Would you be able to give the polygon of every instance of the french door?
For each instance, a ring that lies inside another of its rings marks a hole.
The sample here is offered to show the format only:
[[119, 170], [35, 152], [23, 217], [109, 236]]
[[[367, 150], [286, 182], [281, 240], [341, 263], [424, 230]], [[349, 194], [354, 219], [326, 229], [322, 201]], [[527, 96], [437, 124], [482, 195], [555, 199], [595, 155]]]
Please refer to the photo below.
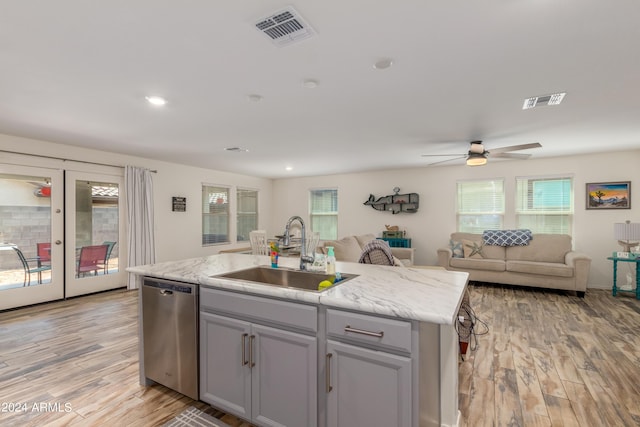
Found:
[[124, 205], [121, 201], [123, 182], [123, 176], [71, 171], [67, 171], [65, 178], [65, 206], [66, 210], [65, 251], [66, 274], [65, 283], [67, 297], [80, 295], [122, 287], [126, 285], [126, 273], [124, 269], [127, 260], [124, 220]]
[[0, 164], [0, 310], [34, 304], [64, 298], [63, 252], [64, 240], [63, 171], [58, 169]]

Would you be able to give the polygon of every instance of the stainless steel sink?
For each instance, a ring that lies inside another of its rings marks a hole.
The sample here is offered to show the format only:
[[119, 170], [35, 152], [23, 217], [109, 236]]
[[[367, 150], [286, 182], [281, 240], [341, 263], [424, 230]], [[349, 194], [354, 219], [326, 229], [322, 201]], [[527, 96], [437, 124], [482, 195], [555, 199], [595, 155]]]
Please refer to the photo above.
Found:
[[[213, 276], [222, 278], [246, 281], [275, 286], [294, 288], [308, 291], [323, 292], [318, 290], [318, 285], [325, 280], [329, 280], [334, 276], [323, 273], [294, 270], [283, 268], [272, 268], [268, 266], [260, 266]], [[358, 276], [350, 274], [342, 274], [342, 280], [332, 286], [336, 286]]]

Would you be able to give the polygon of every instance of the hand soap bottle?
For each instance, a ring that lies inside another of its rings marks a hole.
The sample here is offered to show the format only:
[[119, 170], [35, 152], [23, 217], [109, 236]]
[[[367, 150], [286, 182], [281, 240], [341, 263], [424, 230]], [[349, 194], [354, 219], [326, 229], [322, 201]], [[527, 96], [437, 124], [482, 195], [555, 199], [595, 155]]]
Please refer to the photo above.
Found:
[[329, 246], [327, 247], [326, 268], [326, 273], [329, 274], [333, 275], [336, 273], [336, 269], [335, 265], [336, 263], [336, 259], [334, 253], [334, 247]]

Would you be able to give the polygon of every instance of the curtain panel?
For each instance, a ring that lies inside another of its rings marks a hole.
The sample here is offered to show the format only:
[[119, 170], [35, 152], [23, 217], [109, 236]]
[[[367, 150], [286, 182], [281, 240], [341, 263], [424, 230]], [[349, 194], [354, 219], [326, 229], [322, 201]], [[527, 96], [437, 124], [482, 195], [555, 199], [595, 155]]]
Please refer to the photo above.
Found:
[[[153, 186], [152, 174], [151, 170], [130, 166], [125, 166], [125, 185], [127, 193], [128, 233], [128, 266], [135, 266], [155, 263], [154, 209]], [[138, 288], [135, 275], [130, 273], [128, 277], [128, 289]]]

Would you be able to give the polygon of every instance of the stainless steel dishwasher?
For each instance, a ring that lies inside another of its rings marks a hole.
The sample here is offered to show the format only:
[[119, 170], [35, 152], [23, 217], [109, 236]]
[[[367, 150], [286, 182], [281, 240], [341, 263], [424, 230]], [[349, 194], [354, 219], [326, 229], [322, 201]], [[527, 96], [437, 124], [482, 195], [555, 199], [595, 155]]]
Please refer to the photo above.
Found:
[[144, 371], [147, 378], [194, 399], [199, 400], [198, 386], [198, 285], [145, 277], [143, 283], [142, 295], [144, 362]]

